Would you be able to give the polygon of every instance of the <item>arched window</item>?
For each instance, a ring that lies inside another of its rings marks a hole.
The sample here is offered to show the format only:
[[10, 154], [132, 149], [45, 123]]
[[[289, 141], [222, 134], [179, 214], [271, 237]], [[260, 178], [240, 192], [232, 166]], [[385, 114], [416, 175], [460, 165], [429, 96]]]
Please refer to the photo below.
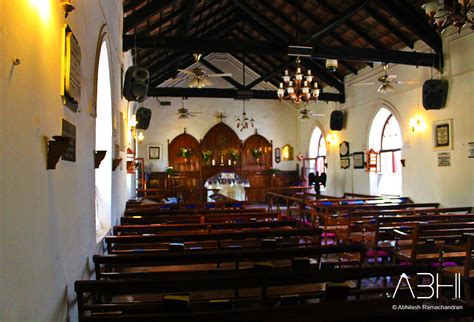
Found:
[[324, 136], [320, 128], [316, 127], [313, 131], [310, 142], [309, 151], [309, 156], [308, 154], [309, 159], [307, 165], [305, 164], [305, 174], [306, 178], [309, 173], [319, 171], [317, 172], [321, 173], [325, 172], [326, 156], [326, 144]]
[[381, 195], [402, 195], [402, 189], [401, 156], [402, 139], [400, 126], [398, 121], [391, 111], [385, 108], [381, 108], [375, 117], [372, 123], [369, 139], [369, 147], [379, 152], [378, 169], [377, 173], [371, 173], [371, 191]]
[[112, 106], [111, 85], [109, 59], [108, 51], [106, 41], [102, 41], [101, 45], [98, 63], [97, 74], [96, 106], [97, 110], [96, 125], [96, 136], [95, 149], [107, 151], [106, 155], [99, 168], [95, 169], [95, 207], [96, 229], [96, 234], [98, 241], [106, 233], [111, 226], [111, 207], [112, 185], [112, 164], [111, 160], [112, 154]]

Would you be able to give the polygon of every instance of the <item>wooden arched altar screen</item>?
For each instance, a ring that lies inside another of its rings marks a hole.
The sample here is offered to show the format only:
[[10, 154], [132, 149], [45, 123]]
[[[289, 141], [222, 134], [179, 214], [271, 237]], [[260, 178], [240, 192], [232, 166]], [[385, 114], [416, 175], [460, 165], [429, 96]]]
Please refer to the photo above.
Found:
[[202, 160], [202, 176], [204, 180], [222, 171], [241, 173], [242, 144], [236, 133], [227, 125], [221, 121], [209, 130], [204, 137], [201, 143], [201, 150], [205, 152], [208, 151], [213, 154], [207, 161]]
[[252, 135], [245, 140], [243, 144], [242, 160], [243, 166], [243, 171], [254, 171], [258, 172], [266, 170], [272, 167], [272, 143], [267, 140], [266, 138], [261, 135], [256, 133], [257, 134]]
[[[199, 172], [201, 163], [201, 153], [200, 142], [191, 135], [186, 133], [182, 133], [176, 137], [169, 143], [168, 147], [168, 151], [169, 165], [177, 172]], [[186, 153], [183, 149], [190, 150], [190, 155], [186, 155]]]

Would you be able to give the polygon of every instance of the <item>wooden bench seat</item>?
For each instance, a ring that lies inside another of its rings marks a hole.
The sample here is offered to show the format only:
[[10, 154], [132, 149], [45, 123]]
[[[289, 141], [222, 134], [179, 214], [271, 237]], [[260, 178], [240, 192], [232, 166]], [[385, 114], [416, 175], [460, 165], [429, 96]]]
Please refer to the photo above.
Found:
[[[263, 273], [253, 272], [249, 274], [242, 274], [238, 272], [234, 274], [209, 274], [201, 276], [182, 276], [174, 278], [139, 280], [76, 281], [75, 288], [78, 298], [79, 321], [92, 321], [89, 317], [102, 318], [104, 322], [109, 318], [122, 318], [126, 320], [128, 316], [135, 315], [135, 321], [146, 319], [147, 311], [137, 309], [137, 305], [143, 303], [132, 300], [143, 294], [191, 294], [191, 302], [192, 304], [192, 292], [205, 291], [231, 290], [234, 295], [233, 300], [237, 299], [244, 289], [259, 289], [259, 296], [254, 303], [262, 305], [270, 302], [268, 297], [278, 295], [277, 292], [268, 293], [269, 288], [296, 285], [307, 285], [311, 288], [318, 283], [339, 282], [356, 280], [357, 281], [367, 278], [393, 276], [398, 276], [404, 273], [409, 274], [414, 274], [425, 270], [425, 266], [410, 266], [404, 267], [390, 266], [382, 267], [342, 268], [337, 270], [300, 272], [281, 272]], [[155, 314], [163, 314], [168, 313], [163, 307], [159, 300], [154, 302], [155, 306], [149, 308]], [[114, 304], [114, 298], [121, 296], [121, 301]], [[133, 301], [123, 302], [124, 295]], [[387, 289], [382, 288], [378, 291], [382, 293]], [[115, 313], [102, 314], [110, 310]], [[355, 290], [361, 287], [358, 283]], [[191, 303], [191, 312], [193, 307]]]
[[180, 215], [177, 214], [173, 215], [151, 216], [142, 216], [138, 215], [127, 217], [121, 217], [121, 225], [136, 224], [147, 224], [170, 223], [203, 223], [226, 222], [243, 222], [269, 220], [275, 220], [285, 218], [279, 213], [256, 213], [234, 214], [224, 214], [214, 213], [216, 214], [198, 215], [200, 214]]
[[215, 247], [220, 248], [223, 241], [228, 240], [232, 241], [250, 239], [260, 241], [265, 238], [274, 237], [292, 238], [297, 237], [302, 237], [311, 240], [320, 240], [321, 233], [320, 229], [288, 229], [283, 228], [275, 229], [262, 228], [237, 231], [206, 231], [184, 232], [162, 233], [158, 235], [152, 235], [140, 236], [136, 235], [122, 236], [108, 236], [104, 238], [107, 245], [108, 252], [112, 254], [115, 250], [122, 249], [152, 248], [164, 243], [177, 242], [194, 242], [213, 241], [216, 243]]
[[223, 223], [214, 223], [192, 224], [159, 224], [137, 225], [124, 225], [114, 226], [113, 229], [114, 235], [148, 234], [152, 233], [154, 234], [162, 232], [171, 231], [205, 230], [209, 231], [250, 228], [273, 227], [296, 227], [301, 225], [297, 220], [278, 220], [276, 221], [266, 221]]
[[[120, 269], [127, 267], [139, 268], [150, 267], [159, 267], [177, 265], [183, 266], [205, 264], [215, 264], [220, 266], [225, 263], [231, 263], [233, 269], [240, 269], [240, 263], [262, 261], [267, 260], [274, 261], [287, 259], [290, 261], [296, 258], [314, 258], [319, 262], [321, 255], [328, 254], [351, 254], [358, 255], [351, 258], [357, 258], [359, 266], [364, 263], [365, 249], [363, 245], [356, 243], [347, 244], [324, 246], [290, 247], [280, 247], [268, 249], [232, 249], [222, 250], [190, 250], [179, 253], [164, 252], [160, 253], [121, 254], [105, 255], [94, 255], [93, 260], [95, 265], [96, 275], [97, 279], [112, 277], [113, 278], [124, 278], [120, 273]], [[339, 261], [342, 256], [338, 256], [335, 260]]]

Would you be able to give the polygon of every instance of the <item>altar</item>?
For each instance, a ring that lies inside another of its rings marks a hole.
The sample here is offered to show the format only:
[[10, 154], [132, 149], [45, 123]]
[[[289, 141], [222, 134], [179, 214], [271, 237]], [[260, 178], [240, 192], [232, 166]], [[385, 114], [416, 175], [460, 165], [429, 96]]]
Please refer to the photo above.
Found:
[[242, 201], [246, 200], [245, 188], [250, 187], [248, 179], [240, 177], [235, 173], [220, 173], [212, 177], [205, 181], [204, 187], [208, 189], [208, 202], [213, 200], [209, 197], [215, 193], [221, 194], [235, 200]]

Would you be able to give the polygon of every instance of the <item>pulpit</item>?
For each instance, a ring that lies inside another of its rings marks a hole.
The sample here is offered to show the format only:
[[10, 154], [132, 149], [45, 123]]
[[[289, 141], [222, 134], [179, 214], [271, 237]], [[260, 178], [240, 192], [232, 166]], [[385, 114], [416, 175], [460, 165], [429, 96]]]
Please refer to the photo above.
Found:
[[221, 194], [235, 200], [242, 201], [246, 201], [245, 188], [250, 187], [249, 181], [245, 178], [240, 177], [235, 173], [220, 173], [211, 177], [205, 182], [204, 187], [209, 190], [208, 193], [208, 201], [212, 201], [210, 197], [212, 194], [217, 193]]

